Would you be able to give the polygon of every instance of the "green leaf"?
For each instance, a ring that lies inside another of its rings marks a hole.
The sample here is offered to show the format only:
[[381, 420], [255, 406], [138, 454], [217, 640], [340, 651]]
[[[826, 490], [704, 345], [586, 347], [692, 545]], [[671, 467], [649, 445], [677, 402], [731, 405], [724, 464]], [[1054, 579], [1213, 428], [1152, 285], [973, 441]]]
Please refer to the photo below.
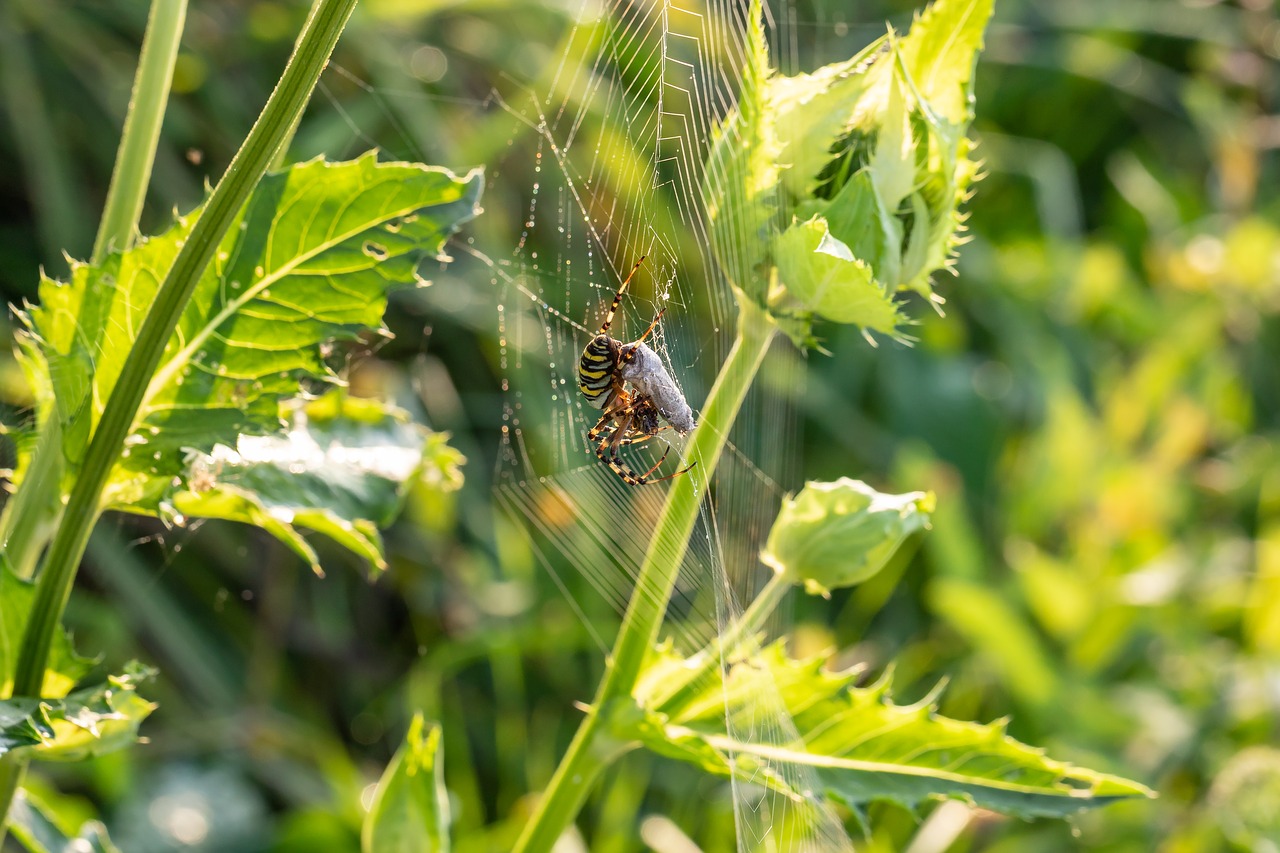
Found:
[[[903, 285], [926, 295], [930, 290], [928, 276], [947, 264], [958, 243], [957, 235], [963, 222], [957, 208], [966, 198], [978, 167], [967, 157], [972, 145], [965, 135], [973, 116], [973, 85], [975, 64], [984, 44], [985, 30], [993, 11], [994, 0], [937, 0], [918, 17], [900, 43], [896, 58], [897, 69], [916, 103], [913, 118], [916, 139], [918, 199], [913, 198], [915, 228], [911, 236], [914, 252], [902, 271]], [[919, 207], [928, 211], [922, 220]]]
[[[19, 649], [35, 596], [35, 585], [20, 578], [7, 567], [0, 565], [0, 696], [8, 696], [12, 693], [14, 675]], [[55, 633], [41, 691], [43, 697], [56, 699], [65, 696], [90, 669], [95, 661], [75, 654], [69, 633], [59, 628]], [[0, 721], [8, 715], [0, 711]], [[0, 753], [6, 748], [0, 740]]]
[[[825, 172], [833, 163], [833, 155], [847, 147], [860, 150], [874, 139], [869, 136], [849, 136], [849, 129], [867, 121], [862, 115], [866, 108], [865, 97], [879, 79], [873, 60], [883, 55], [888, 37], [880, 37], [850, 59], [827, 65], [811, 74], [779, 75], [770, 78], [767, 96], [776, 120], [777, 136], [785, 168], [782, 174], [783, 185], [792, 200], [831, 196], [827, 185], [849, 178], [851, 173]], [[842, 164], [857, 163], [860, 156], [845, 159]]]
[[29, 757], [43, 760], [76, 761], [111, 751], [136, 742], [138, 726], [157, 706], [137, 696], [137, 685], [155, 676], [155, 670], [132, 664], [123, 675], [109, 677], [105, 683], [74, 692], [59, 700], [18, 697], [0, 701], [0, 754], [23, 749]]
[[760, 0], [753, 0], [748, 15], [748, 37], [737, 107], [716, 127], [707, 163], [703, 192], [709, 220], [712, 249], [731, 282], [756, 303], [763, 304], [766, 296], [763, 278], [755, 271], [766, 259], [769, 225], [778, 212], [777, 188], [781, 147], [776, 132], [777, 124], [767, 92], [770, 73]]
[[826, 219], [815, 217], [804, 222], [795, 223], [775, 240], [775, 257], [780, 278], [801, 309], [840, 323], [851, 323], [893, 335], [901, 319], [892, 296], [884, 291], [874, 278], [873, 270], [866, 262], [854, 256], [849, 247], [830, 233]]
[[814, 216], [825, 217], [831, 233], [848, 246], [853, 256], [866, 264], [887, 290], [896, 290], [901, 277], [905, 224], [891, 209], [886, 208], [877, 189], [874, 175], [870, 169], [863, 169], [854, 174], [829, 202], [811, 202], [805, 208], [815, 211]]
[[962, 221], [957, 207], [966, 198], [977, 167], [968, 159], [970, 144], [965, 135], [971, 121], [973, 69], [992, 10], [992, 0], [939, 0], [917, 19], [903, 38], [891, 33], [850, 60], [826, 66], [813, 74], [771, 78], [769, 91], [784, 159], [791, 165], [782, 178], [791, 209], [799, 218], [826, 217], [832, 236], [847, 245], [853, 258], [865, 264], [869, 275], [890, 293], [906, 288], [931, 296], [931, 274], [949, 265]]
[[880, 571], [909, 535], [928, 528], [935, 498], [931, 493], [913, 492], [900, 495], [881, 493], [861, 481], [842, 478], [834, 483], [809, 481], [797, 496], [785, 499], [770, 532], [761, 560], [794, 585], [803, 584], [809, 594], [828, 595], [830, 590], [862, 583]]
[[977, 57], [982, 48], [985, 28], [993, 12], [994, 0], [937, 0], [916, 18], [899, 48], [904, 63], [920, 94], [941, 118], [955, 126], [972, 120], [973, 74]]
[[188, 451], [185, 467], [160, 506], [177, 524], [194, 517], [227, 519], [257, 525], [283, 540], [321, 574], [317, 555], [298, 530], [302, 527], [327, 535], [380, 569], [386, 568], [378, 527], [387, 525], [400, 511], [406, 490], [419, 479], [445, 490], [459, 486], [461, 455], [445, 444], [445, 437], [411, 421], [406, 412], [377, 401], [349, 397], [340, 389], [311, 402], [292, 401], [291, 428], [284, 434], [265, 436], [241, 435], [234, 448], [218, 443], [210, 452]]
[[111, 841], [104, 826], [96, 821], [86, 822], [74, 836], [61, 828], [49, 808], [27, 790], [19, 790], [12, 802], [9, 813], [9, 828], [17, 840], [31, 853], [119, 853], [118, 849]]
[[[371, 154], [347, 163], [309, 162], [263, 178], [225, 238], [186, 308], [145, 395], [123, 455], [104, 491], [104, 506], [154, 513], [192, 448], [209, 454], [217, 443], [233, 447], [240, 435], [267, 435], [281, 430], [281, 401], [297, 395], [303, 380], [333, 381], [325, 356], [332, 341], [351, 340], [380, 327], [389, 289], [418, 282], [417, 265], [440, 252], [447, 237], [475, 213], [482, 179], [477, 171], [459, 179], [446, 170], [406, 163], [378, 163]], [[201, 213], [197, 209], [166, 232], [96, 266], [74, 263], [70, 282], [41, 281], [41, 304], [26, 312], [26, 363], [33, 380], [52, 389], [53, 411], [65, 424], [63, 447], [73, 476], [155, 290]]]
[[[813, 315], [895, 334], [900, 318], [889, 297], [903, 287], [931, 297], [930, 275], [949, 264], [962, 220], [957, 211], [975, 174], [965, 133], [972, 118], [972, 74], [993, 0], [938, 0], [901, 40], [891, 32], [848, 60], [826, 66], [811, 74], [778, 75], [770, 68], [757, 3], [750, 13], [751, 30], [738, 105], [717, 127], [703, 182], [713, 249], [732, 282], [759, 304], [767, 304], [794, 341], [804, 347], [814, 340], [808, 326]], [[756, 269], [771, 260], [777, 265], [783, 287], [776, 287]], [[780, 232], [779, 225], [795, 218], [803, 221]], [[833, 281], [850, 282], [828, 295]]]
[[[1123, 799], [1151, 796], [1150, 790], [1134, 782], [1052, 760], [1041, 751], [1007, 737], [1004, 720], [983, 726], [939, 716], [932, 698], [908, 707], [890, 702], [888, 678], [868, 688], [854, 687], [857, 671], [825, 672], [822, 659], [791, 660], [780, 642], [732, 663], [726, 680], [706, 678], [695, 692], [681, 692], [678, 705], [651, 707], [649, 697], [662, 695], [662, 685], [691, 664], [667, 647], [659, 650], [634, 695], [646, 712], [645, 720], [620, 735], [637, 738], [655, 752], [687, 761], [723, 777], [733, 774], [766, 786], [800, 803], [808, 792], [797, 789], [793, 767], [801, 767], [826, 796], [852, 806], [884, 799], [912, 809], [931, 799], [953, 798], [1006, 814], [1023, 817], [1062, 816]], [[761, 719], [761, 705], [771, 697], [777, 702], [773, 720]], [[781, 724], [789, 716], [793, 731]]]
[[366, 853], [446, 853], [450, 848], [448, 830], [450, 821], [449, 800], [444, 784], [441, 745], [442, 730], [438, 723], [426, 723], [420, 711], [413, 718], [405, 739], [380, 779], [362, 831], [362, 850]]

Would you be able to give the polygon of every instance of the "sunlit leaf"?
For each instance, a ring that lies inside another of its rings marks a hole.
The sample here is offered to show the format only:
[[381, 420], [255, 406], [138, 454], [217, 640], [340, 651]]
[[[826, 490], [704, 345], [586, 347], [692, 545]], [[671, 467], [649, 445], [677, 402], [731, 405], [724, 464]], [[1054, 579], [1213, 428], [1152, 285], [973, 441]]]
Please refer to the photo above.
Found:
[[[380, 328], [388, 290], [419, 281], [418, 264], [439, 254], [447, 237], [475, 213], [482, 179], [477, 171], [459, 179], [446, 170], [406, 163], [378, 163], [371, 154], [347, 163], [308, 162], [264, 178], [219, 247], [182, 316], [138, 412], [134, 430], [104, 493], [105, 506], [153, 512], [192, 449], [208, 453], [218, 444], [234, 447], [239, 436], [272, 434], [281, 429], [281, 402], [298, 394], [300, 382], [333, 380], [326, 358], [332, 341], [350, 340]], [[33, 380], [64, 424], [63, 448], [74, 472], [157, 287], [200, 214], [198, 210], [180, 219], [172, 229], [96, 266], [74, 263], [69, 283], [42, 280], [39, 305], [26, 311], [26, 364]]]
[[[878, 79], [867, 73], [873, 60], [884, 53], [887, 37], [881, 37], [847, 60], [829, 64], [813, 72], [791, 76], [777, 75], [770, 79], [768, 93], [777, 121], [777, 134], [786, 168], [782, 175], [783, 185], [793, 199], [805, 199], [813, 196], [829, 198], [833, 190], [850, 177], [853, 172], [827, 171], [842, 145], [859, 147], [871, 144], [875, 138], [870, 136], [849, 136], [850, 126], [859, 122], [865, 109], [864, 97]], [[856, 165], [861, 158], [856, 156], [841, 161], [840, 166]]]
[[[19, 649], [35, 596], [35, 585], [16, 576], [8, 567], [0, 566], [0, 696], [8, 696], [12, 689]], [[49, 659], [40, 694], [47, 698], [59, 698], [66, 695], [94, 664], [92, 660], [75, 654], [69, 634], [59, 627], [54, 633]], [[0, 741], [0, 752], [5, 748]]]
[[74, 834], [61, 828], [49, 809], [28, 791], [20, 790], [16, 794], [9, 811], [9, 828], [15, 838], [31, 853], [119, 853], [118, 849], [111, 841], [104, 826], [98, 821], [87, 822]]
[[304, 528], [327, 535], [380, 569], [386, 567], [378, 528], [389, 523], [400, 510], [407, 488], [420, 479], [442, 489], [457, 488], [462, 457], [445, 443], [443, 437], [411, 421], [406, 412], [378, 401], [352, 398], [339, 389], [309, 403], [293, 402], [290, 429], [279, 435], [240, 437], [234, 448], [219, 443], [209, 452], [189, 451], [184, 469], [162, 504], [178, 521], [195, 517], [228, 519], [253, 524], [274, 534], [320, 571], [318, 556], [298, 531]]
[[894, 334], [900, 318], [892, 296], [886, 293], [877, 282], [869, 265], [853, 255], [848, 246], [831, 234], [824, 218], [816, 217], [807, 221], [794, 224], [775, 241], [775, 255], [780, 277], [799, 304], [799, 308], [837, 322], [855, 324], [887, 334]]
[[[1062, 763], [1007, 736], [1004, 721], [983, 725], [938, 716], [932, 699], [908, 707], [890, 701], [888, 678], [869, 688], [854, 687], [857, 672], [826, 673], [821, 659], [789, 660], [781, 642], [731, 665], [726, 682], [707, 678], [697, 691], [680, 693], [678, 705], [648, 708], [644, 721], [628, 733], [654, 751], [687, 761], [719, 775], [735, 774], [802, 801], [807, 793], [793, 789], [786, 768], [793, 763], [811, 769], [826, 795], [851, 806], [886, 799], [912, 809], [933, 798], [955, 798], [1002, 813], [1026, 817], [1061, 816], [1122, 799], [1149, 796], [1148, 790], [1135, 782]], [[741, 740], [741, 732], [763, 731], [758, 710], [761, 697], [774, 696], [795, 724], [790, 739]], [[635, 695], [642, 706], [689, 663], [670, 649], [659, 650]], [[750, 719], [748, 724], [736, 724], [739, 717]]]
[[405, 739], [381, 777], [363, 827], [362, 846], [364, 853], [446, 853], [450, 848], [449, 833], [450, 813], [448, 796], [444, 785], [441, 746], [442, 730], [437, 723], [426, 723], [419, 712], [413, 718]]
[[785, 499], [771, 530], [761, 559], [793, 584], [803, 585], [810, 594], [826, 595], [830, 590], [862, 583], [880, 570], [910, 535], [927, 527], [933, 504], [932, 495], [917, 491], [900, 495], [881, 493], [860, 481], [842, 478], [834, 482], [809, 482], [796, 496]]
[[972, 94], [973, 74], [978, 54], [982, 50], [984, 33], [994, 7], [994, 0], [937, 0], [919, 14], [902, 40], [899, 48], [904, 62], [921, 95], [941, 118], [955, 125], [963, 124], [972, 118]]
[[748, 37], [737, 107], [716, 129], [707, 164], [703, 193], [711, 228], [711, 246], [733, 283], [754, 300], [763, 303], [766, 294], [755, 268], [765, 260], [768, 243], [767, 227], [778, 211], [777, 187], [781, 146], [778, 140], [776, 119], [765, 89], [770, 75], [761, 8], [758, 1], [752, 3], [748, 16]]
[[154, 676], [154, 671], [134, 664], [122, 675], [109, 677], [105, 683], [73, 692], [62, 699], [16, 697], [0, 702], [0, 754], [13, 750], [22, 750], [31, 758], [44, 760], [75, 761], [114, 750], [136, 742], [138, 726], [157, 707], [136, 694], [136, 686]]
[[966, 133], [972, 117], [972, 71], [992, 9], [992, 0], [937, 0], [901, 38], [892, 32], [847, 61], [833, 63], [810, 74], [780, 75], [769, 68], [755, 8], [749, 15], [752, 30], [739, 105], [720, 123], [708, 162], [705, 189], [714, 249], [732, 279], [764, 279], [744, 274], [770, 259], [777, 265], [780, 280], [761, 298], [758, 285], [747, 294], [767, 307], [797, 344], [806, 347], [814, 340], [807, 326], [814, 315], [893, 333], [901, 321], [889, 297], [902, 288], [931, 296], [930, 276], [950, 263], [961, 221], [958, 209], [975, 174]]

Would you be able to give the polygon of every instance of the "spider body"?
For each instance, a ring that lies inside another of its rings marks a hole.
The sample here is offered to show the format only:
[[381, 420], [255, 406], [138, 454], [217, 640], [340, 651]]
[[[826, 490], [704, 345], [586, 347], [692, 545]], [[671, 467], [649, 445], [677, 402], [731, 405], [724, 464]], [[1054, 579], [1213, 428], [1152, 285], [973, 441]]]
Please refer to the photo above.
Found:
[[588, 344], [581, 357], [578, 370], [580, 387], [589, 404], [598, 409], [605, 409], [615, 396], [619, 385], [617, 379], [617, 367], [622, 354], [623, 345], [602, 332], [596, 335]]
[[625, 344], [609, 336], [608, 332], [630, 280], [644, 259], [640, 258], [617, 292], [599, 331], [585, 347], [578, 365], [579, 388], [590, 405], [603, 411], [601, 417], [588, 433], [588, 440], [594, 443], [594, 454], [628, 485], [640, 485], [665, 480], [687, 472], [693, 464], [666, 476], [653, 478], [671, 449], [669, 443], [658, 462], [642, 473], [631, 467], [621, 456], [620, 447], [644, 442], [659, 436], [660, 431], [673, 427], [682, 434], [694, 428], [691, 411], [657, 355], [644, 341], [652, 332], [664, 312], [659, 312], [644, 334], [634, 342]]

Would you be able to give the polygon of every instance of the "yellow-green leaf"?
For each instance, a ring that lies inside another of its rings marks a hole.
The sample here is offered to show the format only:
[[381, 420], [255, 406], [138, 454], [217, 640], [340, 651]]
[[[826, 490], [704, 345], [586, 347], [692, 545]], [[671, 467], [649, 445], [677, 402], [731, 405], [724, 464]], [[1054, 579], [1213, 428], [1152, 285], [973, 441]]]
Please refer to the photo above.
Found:
[[[983, 725], [939, 716], [932, 698], [910, 706], [891, 702], [888, 679], [866, 688], [856, 687], [857, 671], [825, 672], [822, 658], [793, 660], [780, 642], [731, 662], [722, 682], [718, 668], [693, 691], [680, 692], [678, 705], [654, 704], [665, 679], [688, 668], [689, 662], [667, 647], [656, 652], [635, 696], [646, 713], [643, 720], [618, 735], [633, 737], [655, 752], [687, 761], [721, 776], [733, 775], [766, 786], [800, 804], [817, 795], [852, 806], [883, 799], [912, 809], [931, 799], [956, 798], [987, 809], [1022, 817], [1063, 816], [1119, 800], [1152, 796], [1145, 785], [1061, 762], [1006, 735], [1004, 720]], [[776, 720], [761, 719], [761, 703], [772, 696]], [[816, 791], [795, 790], [796, 779], [818, 782]], [[794, 727], [780, 723], [787, 716]]]
[[829, 590], [859, 584], [877, 573], [911, 534], [927, 528], [934, 501], [932, 493], [914, 492], [899, 495], [881, 493], [861, 481], [842, 478], [834, 482], [809, 482], [799, 494], [785, 500], [771, 530], [761, 559], [795, 585], [803, 585], [809, 593], [826, 595]]
[[875, 279], [873, 270], [865, 261], [854, 256], [849, 247], [831, 233], [824, 217], [814, 217], [807, 221], [794, 224], [778, 237], [775, 244], [775, 254], [780, 278], [801, 310], [813, 313], [835, 322], [855, 324], [887, 334], [894, 334], [900, 319], [893, 297], [884, 291]]
[[446, 853], [450, 849], [449, 834], [450, 813], [448, 796], [444, 785], [441, 746], [442, 731], [438, 723], [426, 723], [421, 713], [416, 713], [404, 741], [381, 777], [363, 827], [362, 853]]

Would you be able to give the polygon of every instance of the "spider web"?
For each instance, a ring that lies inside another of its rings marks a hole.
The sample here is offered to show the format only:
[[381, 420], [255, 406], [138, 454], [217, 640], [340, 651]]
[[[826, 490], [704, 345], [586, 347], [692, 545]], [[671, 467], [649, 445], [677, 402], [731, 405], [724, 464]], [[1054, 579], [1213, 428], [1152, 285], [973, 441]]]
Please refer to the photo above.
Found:
[[[643, 258], [609, 331], [617, 340], [633, 341], [666, 309], [649, 340], [696, 416], [733, 342], [737, 311], [730, 286], [752, 272], [722, 268], [711, 253], [702, 188], [719, 180], [704, 169], [714, 129], [736, 102], [747, 50], [749, 3], [714, 0], [705, 5], [584, 0], [557, 51], [529, 81], [503, 80], [478, 108], [494, 142], [487, 166], [486, 204], [494, 211], [520, 211], [520, 228], [510, 237], [487, 235], [483, 216], [472, 239], [451, 248], [456, 261], [445, 274], [460, 289], [488, 280], [488, 323], [477, 310], [476, 323], [496, 339], [495, 359], [502, 384], [500, 442], [495, 473], [497, 499], [606, 653], [631, 596], [654, 594], [635, 583], [662, 507], [667, 484], [631, 487], [596, 459], [586, 434], [600, 415], [577, 390], [577, 362], [626, 273]], [[797, 422], [789, 402], [802, 382], [801, 357], [782, 340], [773, 346], [734, 426], [686, 553], [661, 555], [681, 562], [676, 593], [668, 609], [663, 635], [686, 657], [710, 646], [766, 579], [757, 557], [785, 491], [797, 489]], [[820, 798], [810, 770], [779, 764], [731, 782], [738, 851], [851, 851], [841, 820]], [[749, 706], [725, 715], [730, 738], [740, 742], [797, 748], [801, 741], [777, 691], [763, 690]], [[622, 450], [629, 465], [642, 473], [672, 447], [655, 477], [676, 472], [684, 440], [669, 429], [656, 440]], [[773, 59], [786, 71], [797, 67], [795, 9], [785, 5], [776, 17], [765, 10]], [[583, 578], [615, 617], [602, 621], [570, 573]], [[762, 784], [770, 773], [809, 797], [789, 798]], [[393, 99], [398, 93], [374, 85], [373, 96]], [[752, 240], [744, 223], [737, 240]], [[415, 156], [433, 157], [411, 144]]]

